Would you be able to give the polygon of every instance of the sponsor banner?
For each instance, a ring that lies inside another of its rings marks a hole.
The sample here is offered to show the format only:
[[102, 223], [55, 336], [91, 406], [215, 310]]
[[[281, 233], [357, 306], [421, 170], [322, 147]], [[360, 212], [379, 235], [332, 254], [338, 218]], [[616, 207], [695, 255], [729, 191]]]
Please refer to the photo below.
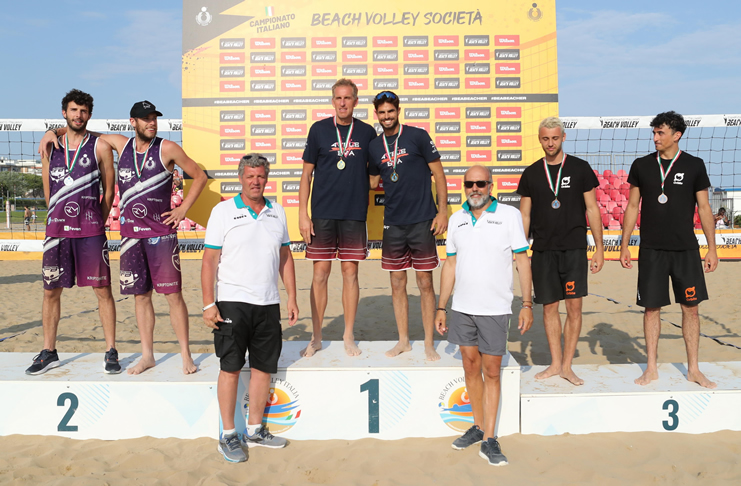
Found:
[[[0, 119], [0, 132], [17, 132], [21, 131], [36, 132], [44, 132], [51, 129], [66, 127], [68, 123], [63, 119]], [[134, 131], [128, 118], [126, 119], [92, 119], [88, 122], [87, 129], [91, 131], [100, 132], [115, 132]], [[171, 131], [182, 131], [182, 120], [178, 119], [174, 119], [158, 118], [158, 129], [160, 132]]]
[[[373, 9], [362, 3], [349, 8], [347, 2], [324, 0], [299, 3], [280, 0], [267, 8], [248, 2], [230, 9], [215, 9], [207, 25], [187, 1], [183, 8], [183, 116], [188, 135], [183, 137], [185, 151], [208, 170], [233, 167], [240, 150], [271, 152], [275, 163], [270, 172], [299, 169], [307, 135], [314, 122], [335, 116], [330, 90], [338, 78], [347, 77], [357, 83], [359, 95], [354, 117], [375, 124], [372, 100], [378, 91], [393, 90], [400, 96], [401, 123], [427, 130], [437, 145], [445, 170], [478, 163], [518, 166], [522, 160], [536, 157], [542, 150], [528, 130], [546, 116], [558, 114], [557, 75], [543, 81], [536, 73], [558, 71], [557, 56], [541, 56], [542, 51], [556, 52], [555, 0], [538, 1], [536, 16], [532, 3], [524, 0], [463, 0], [453, 7], [442, 0], [423, 2], [397, 0], [391, 9]], [[372, 198], [367, 219], [370, 240], [382, 239], [383, 203]], [[190, 210], [191, 217], [204, 224], [210, 213], [209, 203], [198, 202]], [[298, 211], [289, 205], [287, 211], [291, 239], [301, 240], [297, 225]], [[274, 190], [277, 201], [297, 195], [279, 183]], [[499, 143], [502, 136], [521, 137], [518, 144]], [[516, 108], [516, 115], [497, 112], [498, 108]], [[450, 200], [454, 211], [460, 203], [455, 197]], [[209, 190], [219, 192], [219, 187], [210, 185]]]

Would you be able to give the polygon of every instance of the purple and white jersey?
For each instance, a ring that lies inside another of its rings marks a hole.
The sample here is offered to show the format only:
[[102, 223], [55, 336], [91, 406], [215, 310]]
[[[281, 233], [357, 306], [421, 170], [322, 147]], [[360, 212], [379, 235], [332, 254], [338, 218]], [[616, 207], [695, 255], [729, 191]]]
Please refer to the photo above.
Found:
[[77, 149], [68, 151], [69, 161], [75, 161], [70, 172], [67, 167], [64, 150], [65, 146], [63, 137], [59, 138], [60, 149], [52, 149], [49, 159], [49, 182], [50, 194], [46, 233], [46, 237], [61, 237], [78, 238], [102, 235], [105, 231], [100, 199], [100, 172], [96, 152], [98, 138], [89, 134]]
[[[140, 171], [135, 165], [137, 160], [134, 156], [136, 148], [135, 137], [129, 140], [120, 154], [118, 168], [118, 182], [120, 197], [120, 211], [121, 237], [138, 238], [148, 238], [167, 235], [176, 233], [176, 229], [162, 223], [161, 214], [171, 210], [171, 200], [173, 173], [166, 168], [161, 157], [162, 138], [156, 137], [149, 148]], [[143, 158], [145, 154], [138, 154], [138, 161]]]

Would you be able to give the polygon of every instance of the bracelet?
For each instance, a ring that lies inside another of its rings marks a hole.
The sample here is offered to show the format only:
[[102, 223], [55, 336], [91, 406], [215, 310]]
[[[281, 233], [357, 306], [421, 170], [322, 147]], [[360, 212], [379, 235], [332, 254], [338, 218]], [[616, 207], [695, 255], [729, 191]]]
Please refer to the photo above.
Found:
[[202, 312], [204, 312], [208, 309], [215, 306], [217, 304], [214, 302], [202, 308]]
[[447, 309], [445, 308], [438, 308], [435, 310], [440, 311], [442, 311], [446, 313], [447, 315]]
[[522, 308], [526, 308], [532, 310], [533, 308], [533, 306], [531, 305], [522, 305]]
[[47, 132], [50, 131], [54, 133], [54, 135], [57, 135], [57, 129], [55, 128], [50, 128], [46, 130]]

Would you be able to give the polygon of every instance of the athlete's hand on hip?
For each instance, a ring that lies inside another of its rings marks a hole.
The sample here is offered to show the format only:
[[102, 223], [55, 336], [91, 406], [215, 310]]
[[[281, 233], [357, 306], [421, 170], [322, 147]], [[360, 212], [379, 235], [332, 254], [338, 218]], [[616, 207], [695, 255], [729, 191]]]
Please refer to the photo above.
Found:
[[632, 269], [631, 255], [629, 250], [626, 246], [625, 248], [621, 249], [620, 260], [622, 267], [628, 269]]
[[521, 334], [522, 335], [530, 329], [533, 323], [533, 315], [532, 308], [523, 307], [520, 311], [518, 321], [518, 328]]
[[437, 310], [435, 316], [435, 326], [437, 331], [440, 335], [444, 335], [448, 330], [446, 326], [446, 317], [447, 317], [445, 312], [441, 310]]
[[217, 323], [224, 322], [218, 310], [217, 306], [213, 306], [203, 312], [203, 319], [206, 325], [207, 326], [213, 329], [219, 329]]
[[301, 216], [300, 214], [299, 219], [299, 225], [300, 233], [305, 243], [307, 244], [311, 243], [311, 237], [316, 235], [315, 234], [312, 220], [311, 220], [308, 215]]
[[57, 136], [51, 131], [47, 131], [42, 138], [39, 143], [38, 153], [40, 154], [42, 158], [48, 158], [49, 154], [49, 145], [53, 144], [56, 149], [59, 149], [59, 145]]
[[289, 326], [293, 326], [297, 322], [299, 310], [295, 298], [288, 301], [287, 308], [288, 312], [289, 322], [288, 321]]
[[430, 232], [434, 230], [434, 236], [442, 235], [447, 229], [448, 224], [447, 213], [438, 213], [434, 219], [430, 228]]
[[718, 265], [719, 261], [717, 256], [717, 252], [714, 248], [713, 250], [709, 250], [705, 257], [704, 262], [705, 273], [707, 273], [715, 271]]
[[161, 217], [166, 218], [163, 223], [167, 225], [172, 225], [173, 228], [176, 229], [181, 221], [185, 219], [187, 211], [183, 206], [179, 206], [161, 214]]
[[591, 268], [591, 273], [594, 274], [598, 273], [602, 269], [604, 262], [604, 251], [600, 252], [595, 252], [591, 260], [590, 266]]

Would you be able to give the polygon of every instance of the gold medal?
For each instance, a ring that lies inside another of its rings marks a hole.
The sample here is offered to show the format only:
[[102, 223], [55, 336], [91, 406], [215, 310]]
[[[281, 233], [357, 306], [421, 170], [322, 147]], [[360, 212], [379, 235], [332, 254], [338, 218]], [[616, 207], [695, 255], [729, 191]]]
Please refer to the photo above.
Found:
[[343, 170], [345, 168], [346, 164], [344, 160], [342, 159], [340, 159], [337, 163], [337, 167], [339, 170]]

